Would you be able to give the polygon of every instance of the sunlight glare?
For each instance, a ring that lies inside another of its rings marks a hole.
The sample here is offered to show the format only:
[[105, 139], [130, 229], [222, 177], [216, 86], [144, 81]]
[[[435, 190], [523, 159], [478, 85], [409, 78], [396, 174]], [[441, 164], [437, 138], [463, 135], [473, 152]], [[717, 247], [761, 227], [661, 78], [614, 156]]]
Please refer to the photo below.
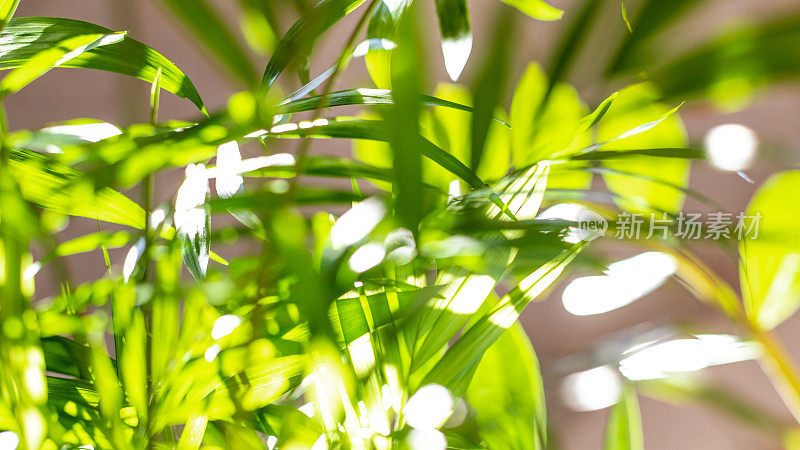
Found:
[[218, 340], [230, 334], [242, 323], [242, 319], [235, 315], [223, 315], [216, 319], [212, 328], [211, 335], [212, 339]]
[[434, 429], [414, 429], [409, 433], [408, 440], [408, 445], [411, 450], [445, 450], [447, 447], [447, 441], [445, 436], [441, 431]]
[[567, 406], [576, 411], [590, 411], [602, 409], [611, 406], [618, 401], [621, 391], [621, 380], [618, 372], [610, 366], [606, 365], [571, 374], [564, 378], [561, 388], [561, 394]]
[[339, 250], [358, 242], [367, 236], [381, 221], [386, 213], [386, 208], [382, 202], [376, 198], [369, 198], [356, 204], [348, 211], [343, 214], [333, 225], [330, 233], [331, 245], [335, 250]]
[[357, 273], [362, 273], [380, 264], [383, 260], [386, 253], [384, 247], [377, 243], [370, 242], [357, 249], [350, 257], [348, 263], [350, 269]]
[[452, 413], [454, 409], [454, 401], [448, 389], [438, 384], [429, 384], [420, 388], [408, 401], [403, 409], [408, 424], [414, 428], [419, 429], [434, 429], [443, 425]]
[[567, 285], [562, 294], [562, 302], [566, 310], [574, 315], [581, 316], [600, 314], [623, 307], [650, 293], [662, 285], [677, 270], [677, 263], [672, 256], [658, 252], [647, 252], [609, 265], [605, 275], [581, 277], [575, 279]]
[[706, 153], [712, 165], [721, 170], [728, 171], [741, 171], [750, 167], [756, 155], [758, 144], [758, 140], [754, 131], [745, 126], [737, 124], [723, 124], [715, 127], [708, 131], [704, 139]]
[[703, 334], [692, 338], [671, 340], [644, 348], [634, 353], [620, 362], [620, 370], [625, 377], [631, 380], [642, 380], [663, 378], [671, 374], [697, 371], [710, 366], [733, 363], [757, 358], [761, 354], [760, 349], [755, 343], [739, 340], [736, 336], [724, 335]]

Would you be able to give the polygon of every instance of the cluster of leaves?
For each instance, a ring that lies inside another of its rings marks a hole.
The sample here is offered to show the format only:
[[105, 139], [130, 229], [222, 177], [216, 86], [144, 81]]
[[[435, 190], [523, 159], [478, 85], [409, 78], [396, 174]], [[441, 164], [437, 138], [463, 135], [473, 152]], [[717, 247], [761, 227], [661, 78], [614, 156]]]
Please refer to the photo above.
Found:
[[[0, 166], [0, 424], [24, 449], [93, 448], [544, 448], [549, 445], [543, 387], [534, 350], [516, 319], [524, 307], [545, 293], [589, 244], [567, 238], [571, 222], [536, 219], [540, 207], [570, 199], [595, 209], [677, 214], [688, 192], [689, 159], [702, 157], [688, 146], [682, 124], [671, 101], [730, 85], [755, 85], [797, 73], [797, 64], [749, 45], [742, 55], [729, 55], [738, 42], [798, 41], [798, 29], [787, 19], [761, 27], [757, 36], [737, 31], [653, 69], [651, 82], [636, 84], [614, 93], [592, 110], [564, 80], [602, 3], [590, 0], [575, 15], [549, 65], [549, 75], [532, 63], [518, 82], [508, 112], [502, 104], [514, 13], [503, 7], [491, 53], [471, 88], [447, 83], [426, 94], [416, 1], [323, 0], [313, 6], [297, 1], [300, 18], [282, 36], [271, 1], [240, 0], [244, 33], [254, 50], [272, 54], [259, 81], [246, 52], [206, 1], [162, 1], [226, 70], [249, 89], [231, 96], [226, 109], [208, 112], [190, 79], [160, 53], [122, 33], [74, 19], [11, 17], [19, 2], [0, 0], [0, 68], [11, 70], [0, 83], [0, 96], [12, 95], [55, 67], [99, 69], [152, 82], [152, 122], [125, 127], [84, 119], [11, 132], [3, 124]], [[682, 265], [678, 273], [699, 297], [718, 305], [763, 344], [791, 398], [800, 399], [800, 378], [766, 332], [798, 307], [798, 245], [761, 241], [743, 246], [744, 301], [683, 250], [674, 250]], [[608, 77], [651, 68], [657, 33], [696, 2], [646, 0], [608, 68]], [[460, 76], [473, 44], [465, 0], [436, 0], [445, 64], [453, 82]], [[311, 80], [307, 60], [321, 35], [350, 13], [363, 15], [333, 67]], [[773, 179], [754, 200], [752, 208], [783, 219], [763, 231], [784, 237], [792, 213], [782, 208], [784, 195], [797, 189], [798, 175], [790, 171]], [[610, 416], [607, 448], [638, 448], [636, 395], [630, 388]], [[102, 279], [75, 285], [66, 274], [63, 258], [88, 251], [103, 254], [108, 272]], [[194, 103], [202, 115], [196, 122], [158, 121], [158, 106], [162, 89]], [[161, 171], [186, 166], [186, 178], [171, 203], [152, 205], [153, 178]], [[351, 58], [363, 56], [375, 86], [335, 90], [336, 80]], [[99, 231], [60, 243], [53, 238], [65, 215], [97, 220]], [[352, 139], [355, 158], [320, 156], [309, 151], [312, 138]], [[757, 58], [761, 73], [713, 72], [705, 62], [710, 58]], [[556, 21], [563, 13], [539, 0], [502, 0], [533, 18]], [[243, 157], [238, 144], [268, 149], [279, 139], [303, 139], [297, 153]], [[44, 267], [57, 275], [60, 293], [33, 303], [35, 282]], [[304, 85], [289, 96], [279, 95], [276, 80], [288, 69], [296, 69]], [[242, 242], [251, 250], [243, 256], [225, 258], [226, 243]], [[331, 116], [339, 106], [362, 106], [358, 117]], [[107, 249], [129, 247], [125, 262], [111, 261]], [[610, 195], [590, 191], [594, 174], [600, 174]], [[229, 215], [237, 219], [236, 226], [211, 226], [212, 218]], [[143, 197], [139, 204], [120, 192], [138, 185]], [[314, 177], [350, 181], [348, 190], [335, 183], [312, 183]]]

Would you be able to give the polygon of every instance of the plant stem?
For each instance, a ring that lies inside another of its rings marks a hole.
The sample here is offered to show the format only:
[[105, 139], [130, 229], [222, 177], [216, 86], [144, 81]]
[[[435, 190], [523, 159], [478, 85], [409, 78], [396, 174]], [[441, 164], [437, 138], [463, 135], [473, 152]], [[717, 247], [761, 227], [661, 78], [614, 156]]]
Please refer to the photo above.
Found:
[[797, 366], [784, 347], [775, 337], [773, 333], [750, 326], [749, 333], [762, 347], [765, 355], [759, 361], [787, 407], [799, 425], [800, 423], [800, 371]]

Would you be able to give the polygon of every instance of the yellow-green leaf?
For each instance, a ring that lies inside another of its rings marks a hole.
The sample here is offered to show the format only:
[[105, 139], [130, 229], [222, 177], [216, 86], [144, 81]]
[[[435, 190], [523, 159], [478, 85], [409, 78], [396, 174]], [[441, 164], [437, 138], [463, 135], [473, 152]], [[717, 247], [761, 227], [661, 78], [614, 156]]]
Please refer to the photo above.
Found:
[[787, 171], [773, 176], [761, 186], [752, 199], [743, 218], [745, 226], [758, 225], [758, 234], [745, 236], [740, 243], [740, 275], [745, 309], [749, 318], [756, 326], [766, 329], [773, 328], [797, 311], [800, 306], [800, 240], [796, 228], [797, 224], [800, 220], [800, 213], [794, 204], [797, 193], [800, 192], [800, 171]]

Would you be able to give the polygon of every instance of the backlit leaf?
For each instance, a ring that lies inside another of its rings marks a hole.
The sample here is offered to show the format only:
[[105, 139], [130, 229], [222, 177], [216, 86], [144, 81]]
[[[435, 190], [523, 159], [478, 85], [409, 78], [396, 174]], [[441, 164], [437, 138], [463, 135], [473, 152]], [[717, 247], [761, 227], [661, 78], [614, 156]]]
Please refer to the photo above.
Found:
[[800, 219], [800, 214], [797, 209], [787, 206], [787, 199], [792, 198], [800, 187], [800, 171], [788, 171], [771, 176], [757, 191], [747, 208], [743, 222], [743, 232], [754, 231], [754, 226], [758, 226], [757, 236], [751, 233], [740, 241], [740, 273], [745, 309], [750, 320], [759, 328], [771, 329], [796, 312], [800, 304], [800, 241], [796, 232], [796, 225]]
[[[180, 69], [158, 52], [135, 40], [126, 37], [118, 43], [96, 47], [61, 64], [60, 67], [97, 69], [132, 76], [151, 83], [160, 67], [162, 71], [162, 87], [178, 96], [192, 101], [201, 111], [205, 111], [202, 100], [191, 81]], [[114, 32], [106, 28], [78, 20], [57, 18], [37, 17], [13, 18], [0, 34], [0, 69], [8, 69], [20, 66], [40, 52], [53, 47], [58, 43], [68, 38], [90, 34], [113, 34]]]

